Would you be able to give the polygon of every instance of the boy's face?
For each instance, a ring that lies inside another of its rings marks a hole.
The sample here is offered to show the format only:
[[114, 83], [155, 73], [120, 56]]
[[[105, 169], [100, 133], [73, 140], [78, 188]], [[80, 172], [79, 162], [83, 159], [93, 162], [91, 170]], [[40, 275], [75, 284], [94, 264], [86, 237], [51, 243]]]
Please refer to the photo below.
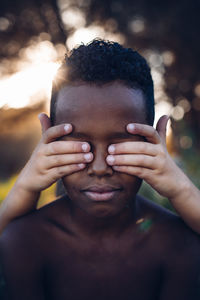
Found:
[[[58, 95], [56, 111], [56, 124], [71, 123], [73, 127], [72, 133], [62, 138], [64, 140], [84, 141], [89, 143], [94, 157], [93, 161], [87, 165], [85, 169], [63, 178], [63, 182], [73, 205], [80, 208], [89, 214], [98, 217], [104, 217], [118, 214], [123, 210], [127, 203], [134, 201], [134, 198], [141, 184], [141, 180], [136, 177], [114, 171], [106, 162], [106, 158], [108, 154], [108, 146], [112, 144], [122, 142], [143, 140], [143, 137], [129, 134], [126, 130], [127, 123], [147, 123], [145, 117], [145, 108], [143, 94], [140, 90], [131, 89], [118, 82], [114, 82], [111, 84], [107, 84], [100, 87], [95, 85], [84, 84], [73, 86], [67, 86], [61, 89]], [[90, 193], [98, 189], [111, 192], [111, 197], [100, 201], [90, 196]]]

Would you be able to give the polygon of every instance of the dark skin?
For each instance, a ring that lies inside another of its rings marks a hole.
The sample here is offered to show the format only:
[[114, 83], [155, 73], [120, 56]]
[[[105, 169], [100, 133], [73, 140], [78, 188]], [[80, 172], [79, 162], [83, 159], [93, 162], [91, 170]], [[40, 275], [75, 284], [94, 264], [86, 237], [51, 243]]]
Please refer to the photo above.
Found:
[[[114, 299], [159, 300], [191, 300], [199, 299], [200, 257], [199, 259], [200, 244], [198, 236], [194, 233], [176, 216], [159, 206], [137, 195], [142, 181], [138, 177], [115, 171], [106, 161], [109, 145], [127, 141], [144, 141], [143, 137], [136, 135], [132, 135], [126, 131], [126, 126], [129, 122], [146, 124], [143, 94], [139, 91], [130, 89], [119, 83], [113, 83], [101, 87], [82, 84], [65, 88], [60, 91], [58, 98], [56, 116], [56, 124], [69, 123], [73, 125], [73, 132], [62, 140], [86, 141], [90, 144], [93, 157], [85, 169], [63, 178], [68, 195], [30, 214], [11, 223], [4, 232], [1, 238], [1, 255], [7, 287], [8, 299], [32, 300], [49, 299], [61, 300], [65, 299], [74, 300], [81, 299], [110, 300]], [[88, 189], [105, 186], [113, 189], [106, 200], [94, 200], [92, 195], [87, 193]]]

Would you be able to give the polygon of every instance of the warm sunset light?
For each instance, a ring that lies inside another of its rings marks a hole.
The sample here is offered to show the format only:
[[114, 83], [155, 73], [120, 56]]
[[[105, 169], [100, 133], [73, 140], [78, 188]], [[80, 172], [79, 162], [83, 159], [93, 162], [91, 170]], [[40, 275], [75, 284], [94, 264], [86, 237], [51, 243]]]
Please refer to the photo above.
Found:
[[0, 107], [9, 108], [19, 108], [30, 105], [33, 105], [42, 100], [48, 99], [50, 95], [52, 81], [60, 64], [57, 58], [58, 58], [56, 50], [53, 45], [53, 44], [48, 41], [44, 41], [37, 43], [32, 43], [29, 47], [21, 49], [20, 52], [22, 59], [16, 63], [18, 67], [19, 71], [13, 74], [2, 77], [0, 83]]
[[1, 97], [0, 102], [0, 107], [6, 106], [4, 107], [20, 108], [29, 105], [35, 104], [39, 100], [48, 98], [51, 90], [51, 83], [54, 76], [60, 64], [52, 62], [48, 62], [50, 63], [45, 63], [37, 65], [30, 65], [30, 67], [15, 74], [5, 79], [0, 82]]

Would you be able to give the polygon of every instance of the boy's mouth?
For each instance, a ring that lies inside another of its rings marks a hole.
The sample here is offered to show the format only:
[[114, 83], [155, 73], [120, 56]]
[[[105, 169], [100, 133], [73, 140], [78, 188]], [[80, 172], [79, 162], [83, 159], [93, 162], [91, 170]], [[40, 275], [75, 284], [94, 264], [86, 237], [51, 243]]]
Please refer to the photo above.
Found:
[[118, 194], [122, 189], [122, 188], [112, 186], [108, 185], [92, 185], [94, 186], [90, 186], [80, 191], [82, 192], [90, 199], [94, 201], [108, 201], [110, 200]]

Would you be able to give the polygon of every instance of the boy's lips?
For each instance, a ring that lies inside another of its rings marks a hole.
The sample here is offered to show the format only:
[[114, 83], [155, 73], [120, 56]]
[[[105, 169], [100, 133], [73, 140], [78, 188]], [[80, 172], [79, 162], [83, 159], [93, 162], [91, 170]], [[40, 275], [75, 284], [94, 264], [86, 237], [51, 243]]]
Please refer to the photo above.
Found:
[[107, 201], [112, 199], [118, 193], [123, 189], [119, 187], [116, 187], [108, 185], [92, 185], [94, 186], [90, 186], [82, 190], [83, 193], [89, 198], [94, 201]]

